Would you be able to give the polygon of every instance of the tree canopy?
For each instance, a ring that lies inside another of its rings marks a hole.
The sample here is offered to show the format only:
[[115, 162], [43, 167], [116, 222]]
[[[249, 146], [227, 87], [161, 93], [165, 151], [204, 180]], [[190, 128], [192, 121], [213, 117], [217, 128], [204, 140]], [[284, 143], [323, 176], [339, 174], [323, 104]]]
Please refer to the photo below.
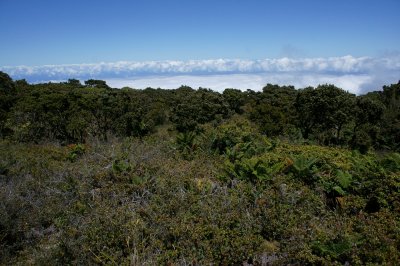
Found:
[[384, 85], [383, 90], [357, 96], [333, 85], [326, 84], [297, 90], [292, 86], [282, 86], [267, 84], [261, 92], [226, 89], [221, 93], [202, 88], [195, 90], [187, 86], [182, 86], [174, 90], [151, 89], [137, 90], [128, 88], [120, 89], [111, 89], [105, 81], [90, 79], [81, 84], [78, 79], [70, 79], [66, 82], [30, 85], [25, 80], [13, 81], [6, 73], [0, 72], [0, 118], [1, 122], [0, 133], [3, 138], [10, 138], [22, 141], [48, 139], [57, 140], [67, 143], [79, 141], [84, 143], [88, 136], [98, 136], [106, 140], [108, 134], [141, 137], [152, 132], [157, 126], [172, 123], [179, 132], [197, 131], [205, 123], [227, 119], [235, 114], [245, 116], [255, 123], [262, 134], [272, 137], [300, 138], [317, 142], [324, 145], [337, 145], [359, 149], [365, 152], [370, 148], [398, 150], [400, 141], [400, 84]]

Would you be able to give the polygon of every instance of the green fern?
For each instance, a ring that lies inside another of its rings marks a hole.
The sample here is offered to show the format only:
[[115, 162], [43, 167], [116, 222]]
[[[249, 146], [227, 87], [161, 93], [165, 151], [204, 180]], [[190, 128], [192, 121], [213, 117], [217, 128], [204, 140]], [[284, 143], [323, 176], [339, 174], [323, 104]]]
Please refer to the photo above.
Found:
[[339, 184], [341, 188], [346, 189], [351, 185], [352, 181], [352, 175], [350, 173], [341, 171], [342, 170], [338, 170], [336, 175], [336, 179]]
[[183, 152], [187, 151], [191, 151], [195, 149], [197, 143], [196, 142], [196, 135], [194, 132], [190, 131], [188, 132], [179, 133], [176, 138], [176, 143], [179, 150]]
[[127, 160], [120, 160], [116, 159], [116, 161], [115, 159], [112, 165], [112, 169], [116, 172], [119, 173], [126, 172], [131, 170], [131, 166]]
[[382, 160], [381, 164], [385, 169], [386, 170], [393, 172], [395, 172], [400, 171], [400, 153], [392, 153], [388, 155]]
[[314, 174], [315, 170], [314, 166], [318, 159], [314, 158], [309, 158], [302, 155], [301, 155], [294, 158], [293, 159], [293, 163], [291, 169], [291, 170], [296, 177], [299, 178], [308, 183], [313, 183], [315, 178]]
[[351, 174], [347, 172], [344, 172], [340, 170], [339, 169], [336, 173], [335, 179], [330, 181], [322, 182], [324, 189], [327, 193], [332, 195], [333, 197], [342, 196], [346, 195], [348, 190], [350, 187], [353, 180], [353, 178]]

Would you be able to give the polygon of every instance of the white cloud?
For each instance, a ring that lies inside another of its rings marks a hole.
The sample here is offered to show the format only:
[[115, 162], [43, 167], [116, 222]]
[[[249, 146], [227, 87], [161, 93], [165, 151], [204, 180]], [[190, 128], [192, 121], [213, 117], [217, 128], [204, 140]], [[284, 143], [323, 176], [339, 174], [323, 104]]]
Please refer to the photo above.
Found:
[[113, 87], [123, 87], [117, 84], [124, 84], [138, 88], [151, 86], [152, 87], [175, 88], [183, 83], [193, 87], [205, 87], [219, 90], [230, 87], [259, 90], [267, 83], [288, 84], [298, 87], [313, 86], [323, 83], [332, 83], [344, 89], [359, 93], [380, 89], [382, 85], [396, 82], [400, 77], [400, 55], [395, 54], [385, 58], [359, 57], [348, 56], [325, 58], [306, 58], [298, 59], [288, 58], [251, 60], [235, 59], [192, 60], [186, 61], [153, 61], [135, 62], [123, 61], [107, 63], [58, 65], [4, 67], [0, 67], [2, 71], [6, 72], [16, 79], [24, 78], [31, 82], [51, 80], [65, 80], [69, 78], [87, 79], [92, 78], [107, 80]]
[[345, 88], [353, 93], [359, 94], [362, 89], [362, 85], [370, 81], [370, 77], [362, 75], [344, 75], [340, 76], [326, 75], [318, 75], [280, 74], [237, 74], [215, 75], [203, 75], [157, 76], [134, 79], [106, 79], [107, 83], [112, 87], [119, 87], [117, 88], [128, 87], [142, 89], [148, 87], [170, 89], [177, 88], [182, 85], [188, 85], [194, 88], [202, 87], [211, 89], [222, 92], [225, 88], [239, 88], [243, 90], [249, 89], [257, 91], [264, 87], [268, 83], [286, 85], [292, 85], [298, 88], [303, 88], [309, 86], [316, 86], [320, 84], [334, 84], [339, 87]]

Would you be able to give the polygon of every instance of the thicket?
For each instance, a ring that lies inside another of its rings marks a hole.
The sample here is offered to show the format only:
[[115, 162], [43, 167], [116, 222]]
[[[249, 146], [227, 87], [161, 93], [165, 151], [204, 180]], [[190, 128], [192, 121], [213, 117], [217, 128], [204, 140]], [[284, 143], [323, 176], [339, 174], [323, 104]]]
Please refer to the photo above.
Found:
[[142, 90], [109, 88], [104, 81], [89, 80], [82, 84], [75, 79], [67, 82], [30, 85], [25, 80], [13, 81], [5, 72], [0, 74], [0, 261], [4, 264], [39, 265], [92, 264], [145, 265], [166, 264], [189, 265], [217, 264], [228, 265], [252, 264], [257, 265], [344, 265], [396, 265], [400, 259], [400, 84], [384, 86], [383, 90], [357, 96], [331, 85], [297, 90], [290, 86], [268, 85], [260, 92], [226, 89], [222, 94], [206, 89], [194, 90], [186, 86], [174, 90], [148, 89]]
[[87, 80], [84, 85], [77, 80], [71, 79], [63, 83], [52, 83], [31, 85], [24, 80], [13, 81], [6, 73], [0, 72], [0, 138], [23, 142], [56, 141], [63, 144], [74, 143], [85, 143], [89, 137], [97, 137], [106, 140], [109, 135], [124, 137], [142, 137], [153, 133], [157, 126], [171, 124], [179, 132], [198, 132], [202, 125], [209, 122], [218, 123], [229, 118], [234, 114], [239, 114], [247, 118], [257, 126], [260, 134], [273, 138], [277, 137], [323, 145], [345, 147], [358, 150], [365, 154], [369, 149], [398, 151], [400, 147], [400, 83], [384, 86], [383, 90], [357, 96], [332, 85], [321, 85], [316, 88], [309, 87], [297, 90], [292, 86], [281, 86], [268, 84], [261, 92], [227, 89], [220, 93], [201, 88], [197, 90], [184, 86], [174, 90], [153, 89], [137, 90], [128, 88], [112, 89], [102, 80]]

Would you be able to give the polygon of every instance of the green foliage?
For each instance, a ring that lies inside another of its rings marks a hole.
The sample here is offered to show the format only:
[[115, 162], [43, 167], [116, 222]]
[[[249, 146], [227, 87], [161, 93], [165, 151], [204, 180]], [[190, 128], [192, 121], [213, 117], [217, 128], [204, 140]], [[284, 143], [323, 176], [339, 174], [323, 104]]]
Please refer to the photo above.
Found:
[[242, 105], [243, 106], [245, 102], [245, 94], [240, 91], [241, 90], [235, 89], [225, 89], [222, 94], [225, 101], [229, 104], [229, 108], [236, 113], [240, 114], [243, 113]]
[[[190, 161], [174, 156], [174, 140], [165, 136], [155, 141], [150, 138], [111, 139], [106, 142], [92, 141], [89, 146], [73, 145], [64, 148], [57, 145], [32, 145], [0, 142], [0, 161], [2, 166], [0, 224], [2, 260], [17, 264], [29, 261], [35, 264], [48, 264], [57, 261], [63, 264], [163, 264], [190, 261], [200, 264], [218, 263], [223, 264], [261, 263], [270, 259], [279, 264], [297, 263], [302, 264], [335, 264], [390, 263], [400, 258], [396, 246], [400, 243], [398, 218], [399, 208], [399, 178], [397, 164], [397, 154], [380, 156], [372, 153], [364, 155], [342, 149], [266, 141], [263, 137], [251, 134], [247, 137], [238, 137], [238, 142], [221, 154], [210, 154], [206, 149], [198, 149]], [[65, 160], [65, 151], [70, 151], [85, 157], [78, 160]], [[193, 142], [193, 134], [181, 135], [183, 147]], [[338, 201], [336, 208], [330, 208], [329, 197]], [[212, 130], [205, 128], [204, 137], [213, 135]]]
[[280, 169], [280, 165], [274, 165], [273, 167], [269, 168], [261, 159], [257, 158], [248, 158], [250, 159], [237, 160], [233, 163], [226, 161], [224, 166], [226, 172], [229, 177], [252, 182], [255, 183], [259, 181], [269, 180], [272, 179], [273, 174], [277, 173]]
[[67, 146], [68, 153], [67, 154], [67, 159], [72, 162], [77, 160], [79, 157], [80, 156], [85, 153], [86, 148], [85, 145], [81, 144], [71, 144]]
[[293, 86], [283, 86], [281, 87], [277, 85], [268, 84], [263, 88], [263, 92], [251, 102], [252, 107], [248, 112], [249, 118], [259, 126], [261, 132], [269, 136], [275, 136], [282, 135], [285, 130], [289, 128], [295, 116], [293, 112], [294, 108], [293, 104], [297, 93]]
[[257, 121], [260, 125], [260, 131], [268, 136], [277, 136], [283, 133], [284, 127], [286, 123], [284, 114], [277, 108], [270, 105], [266, 105], [258, 107], [254, 110], [255, 113], [251, 114], [251, 119]]
[[178, 133], [176, 137], [176, 144], [177, 148], [182, 154], [185, 159], [189, 159], [192, 154], [198, 147], [198, 142], [196, 133], [192, 131], [187, 131], [182, 133]]
[[292, 86], [284, 87], [269, 84], [260, 92], [227, 89], [223, 94], [204, 89], [194, 90], [186, 86], [173, 90], [152, 89], [138, 90], [127, 88], [119, 90], [108, 88], [104, 82], [91, 81], [83, 85], [76, 80], [60, 83], [30, 85], [25, 81], [14, 81], [0, 72], [0, 129], [2, 133], [0, 143], [0, 264], [25, 265], [84, 265], [101, 264], [124, 265], [240, 265], [244, 264], [305, 265], [395, 265], [400, 259], [400, 159], [396, 127], [398, 120], [398, 84], [385, 87], [383, 91], [357, 97], [335, 87], [327, 85], [296, 91]]
[[119, 160], [117, 159], [112, 163], [112, 167], [113, 171], [114, 171], [119, 174], [125, 172], [129, 171], [131, 170], [131, 166], [128, 161], [123, 160]]
[[347, 239], [334, 239], [332, 240], [323, 242], [317, 241], [316, 241], [312, 244], [312, 248], [313, 252], [320, 256], [329, 258], [329, 260], [334, 261], [339, 261], [343, 263], [345, 262], [352, 249], [352, 245], [350, 241]]
[[83, 86], [77, 79], [70, 79], [66, 82], [30, 85], [25, 80], [13, 81], [6, 73], [1, 73], [0, 96], [0, 137], [27, 142], [38, 142], [47, 140], [58, 141], [63, 144], [74, 143], [83, 143], [92, 137], [98, 137], [104, 140], [113, 135], [124, 137], [137, 137], [142, 138], [155, 132], [158, 126], [170, 123], [180, 132], [197, 131], [206, 124], [211, 122], [217, 125], [235, 114], [242, 114], [253, 122], [261, 134], [271, 137], [284, 137], [294, 141], [316, 142], [323, 145], [332, 145], [347, 146], [365, 153], [372, 148], [398, 150], [400, 140], [398, 130], [400, 109], [398, 88], [399, 84], [384, 87], [382, 92], [373, 92], [366, 95], [355, 96], [333, 85], [321, 85], [316, 88], [308, 88], [297, 90], [292, 86], [282, 86], [267, 84], [261, 92], [248, 91], [242, 92], [236, 89], [226, 89], [222, 94], [208, 89], [200, 88], [196, 90], [186, 86], [173, 90], [152, 89], [140, 90], [125, 88], [119, 90], [110, 88], [103, 80], [87, 80]]
[[350, 173], [341, 171], [342, 170], [338, 170], [336, 176], [336, 178], [340, 186], [344, 189], [350, 188], [349, 187], [352, 181], [352, 175]]
[[379, 142], [380, 146], [382, 146], [387, 149], [398, 151], [400, 150], [400, 86], [400, 82], [389, 86], [383, 86], [383, 91], [379, 94], [380, 98], [379, 99], [386, 107], [381, 119], [380, 124], [381, 138]]
[[316, 181], [315, 169], [313, 166], [316, 164], [317, 160], [316, 158], [303, 156], [304, 155], [300, 155], [298, 156], [293, 158], [293, 163], [291, 166], [291, 170], [295, 176], [295, 177], [300, 179], [306, 182], [307, 183], [311, 184]]
[[216, 128], [216, 129], [212, 131], [209, 137], [211, 140], [211, 145], [210, 149], [217, 152], [219, 154], [223, 154], [226, 152], [233, 151], [232, 148], [239, 144], [240, 145], [234, 149], [236, 150], [240, 149], [242, 145], [247, 145], [244, 150], [248, 151], [256, 149], [262, 149], [269, 143], [265, 143], [265, 138], [260, 137], [256, 132], [252, 124], [247, 120], [241, 117], [235, 116], [228, 122], [223, 123]]
[[343, 196], [346, 194], [345, 190], [346, 190], [350, 187], [352, 180], [352, 176], [350, 173], [341, 171], [342, 170], [338, 170], [336, 176], [336, 180], [338, 184], [332, 188], [336, 191], [336, 192], [342, 196]]
[[319, 142], [325, 144], [335, 143], [339, 145], [342, 141], [342, 131], [346, 125], [350, 123], [353, 119], [352, 115], [353, 113], [355, 96], [343, 90], [332, 85], [321, 85], [316, 88], [307, 88], [298, 92], [295, 104], [298, 117], [298, 125], [301, 130], [305, 138], [309, 138], [310, 134], [317, 133]]
[[[101, 80], [88, 79], [90, 80], [86, 80], [85, 83], [86, 86], [92, 88], [96, 87], [97, 88], [109, 88], [105, 81]], [[80, 84], [73, 80], [69, 80], [69, 84], [73, 85], [77, 86], [76, 85], [80, 86]]]
[[388, 171], [395, 172], [393, 173], [400, 172], [400, 153], [390, 153], [384, 157], [381, 163], [382, 167]]
[[324, 190], [328, 197], [336, 199], [335, 200], [334, 205], [339, 204], [341, 203], [336, 201], [338, 197], [342, 197], [348, 194], [347, 191], [351, 190], [351, 183], [353, 182], [353, 178], [351, 174], [347, 172], [343, 172], [342, 170], [337, 170], [335, 175], [333, 179], [321, 180], [321, 183]]
[[219, 117], [224, 117], [228, 116], [228, 105], [224, 101], [223, 97], [219, 93], [209, 90], [200, 88], [196, 91], [190, 91], [186, 94], [176, 98], [172, 106], [172, 113], [170, 119], [176, 126], [176, 129], [180, 132], [189, 131], [193, 131], [197, 129], [199, 125], [210, 122]]

